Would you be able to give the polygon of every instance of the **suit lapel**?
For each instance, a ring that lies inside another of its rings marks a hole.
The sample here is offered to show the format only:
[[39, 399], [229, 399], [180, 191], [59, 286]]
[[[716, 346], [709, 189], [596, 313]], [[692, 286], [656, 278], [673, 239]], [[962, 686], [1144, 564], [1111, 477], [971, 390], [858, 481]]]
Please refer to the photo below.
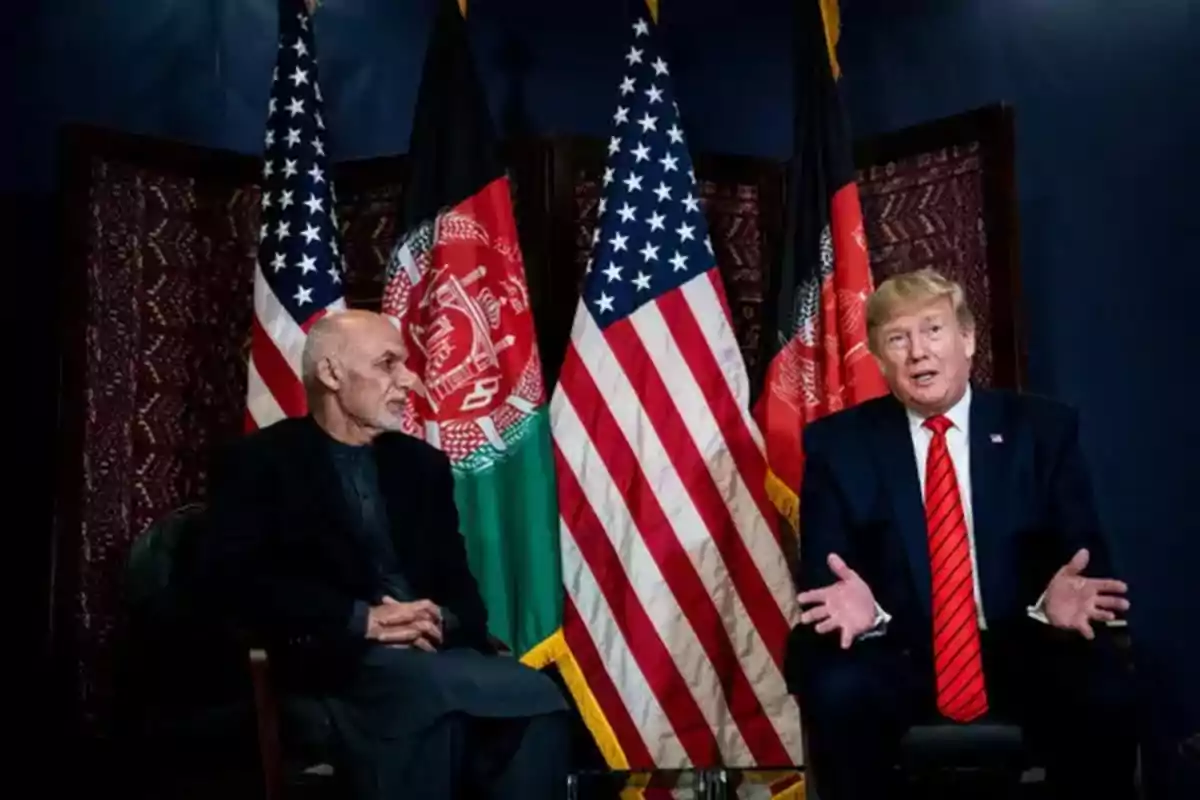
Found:
[[971, 497], [973, 532], [981, 591], [986, 609], [989, 597], [995, 597], [994, 578], [989, 571], [990, 566], [1003, 562], [998, 556], [1004, 530], [1005, 490], [1011, 479], [1011, 454], [1015, 445], [1012, 431], [1006, 430], [999, 396], [978, 388], [973, 394], [970, 412], [970, 455]]
[[885, 486], [891, 502], [898, 531], [903, 541], [918, 594], [927, 613], [931, 613], [931, 578], [924, 507], [908, 418], [901, 403], [894, 400], [885, 404], [877, 422], [882, 443], [881, 456]]

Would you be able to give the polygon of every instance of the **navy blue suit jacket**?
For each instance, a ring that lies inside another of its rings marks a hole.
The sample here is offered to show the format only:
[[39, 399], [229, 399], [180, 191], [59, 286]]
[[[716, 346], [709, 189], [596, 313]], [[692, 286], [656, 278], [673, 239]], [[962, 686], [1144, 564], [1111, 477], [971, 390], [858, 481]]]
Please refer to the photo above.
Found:
[[[1072, 409], [1046, 398], [975, 388], [969, 413], [973, 522], [983, 607], [989, 630], [1024, 620], [1056, 571], [1084, 546], [1091, 552], [1087, 575], [1115, 577], [1096, 513], [1090, 482], [1078, 438], [1078, 418]], [[889, 395], [856, 406], [809, 424], [804, 433], [805, 466], [800, 498], [800, 546], [796, 581], [800, 591], [827, 586], [835, 580], [825, 561], [834, 551], [869, 584], [879, 604], [892, 616], [885, 638], [897, 646], [923, 652], [931, 649], [931, 581], [923, 501], [906, 411], [899, 401]], [[835, 635], [819, 639], [836, 648]]]

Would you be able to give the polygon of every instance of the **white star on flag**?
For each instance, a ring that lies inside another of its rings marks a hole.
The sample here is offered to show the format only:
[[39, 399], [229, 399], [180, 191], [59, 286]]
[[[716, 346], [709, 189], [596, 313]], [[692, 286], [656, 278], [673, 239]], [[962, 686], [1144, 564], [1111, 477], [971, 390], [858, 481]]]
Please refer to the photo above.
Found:
[[262, 427], [283, 418], [307, 413], [303, 388], [299, 380], [299, 362], [307, 328], [324, 313], [345, 307], [342, 286], [343, 261], [339, 253], [333, 210], [333, 187], [327, 177], [329, 165], [320, 131], [323, 127], [315, 44], [304, 0], [280, 0], [279, 39], [267, 111], [262, 186], [262, 232], [255, 279], [254, 329], [252, 333], [247, 400], [247, 426]]

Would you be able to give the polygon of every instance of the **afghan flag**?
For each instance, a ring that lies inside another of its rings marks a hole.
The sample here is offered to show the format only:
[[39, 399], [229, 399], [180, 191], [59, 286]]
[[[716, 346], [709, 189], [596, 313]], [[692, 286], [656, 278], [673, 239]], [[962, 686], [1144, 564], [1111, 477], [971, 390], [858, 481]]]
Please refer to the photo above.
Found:
[[765, 438], [769, 470], [768, 488], [772, 501], [796, 531], [798, 527], [798, 491], [803, 470], [802, 429], [815, 419], [887, 392], [886, 385], [867, 344], [865, 301], [873, 289], [847, 122], [839, 96], [835, 53], [838, 30], [837, 0], [801, 0], [796, 4], [794, 157], [789, 177], [787, 236], [775, 313], [775, 335], [767, 337], [769, 363], [765, 385], [753, 411]]
[[491, 118], [469, 47], [465, 21], [456, 0], [441, 0], [425, 61], [409, 148], [412, 167], [403, 205], [400, 238], [390, 257], [382, 310], [399, 321], [410, 351], [408, 365], [421, 380], [406, 408], [406, 429], [444, 451], [453, 467], [458, 513], [470, 563], [489, 613], [490, 632], [522, 657], [560, 630], [562, 594], [555, 473], [544, 384], [508, 179], [497, 155]]

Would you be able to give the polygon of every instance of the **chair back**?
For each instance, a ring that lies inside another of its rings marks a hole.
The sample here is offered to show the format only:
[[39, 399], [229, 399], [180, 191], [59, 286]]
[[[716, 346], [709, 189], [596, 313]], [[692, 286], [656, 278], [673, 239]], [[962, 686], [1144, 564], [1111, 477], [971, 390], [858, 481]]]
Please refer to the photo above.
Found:
[[196, 538], [204, 534], [206, 506], [201, 503], [191, 503], [175, 509], [154, 522], [136, 539], [127, 558], [124, 589], [128, 619], [127, 658], [141, 688], [153, 695], [175, 695], [186, 685], [186, 701], [202, 704], [247, 692], [245, 650], [220, 620], [205, 607], [188, 572]]
[[128, 557], [125, 576], [126, 597], [130, 614], [136, 623], [153, 626], [167, 624], [187, 614], [187, 601], [180, 580], [180, 564], [185, 559], [193, 538], [198, 534], [202, 526], [205, 507], [203, 503], [191, 503], [173, 510], [149, 526], [135, 541]]

